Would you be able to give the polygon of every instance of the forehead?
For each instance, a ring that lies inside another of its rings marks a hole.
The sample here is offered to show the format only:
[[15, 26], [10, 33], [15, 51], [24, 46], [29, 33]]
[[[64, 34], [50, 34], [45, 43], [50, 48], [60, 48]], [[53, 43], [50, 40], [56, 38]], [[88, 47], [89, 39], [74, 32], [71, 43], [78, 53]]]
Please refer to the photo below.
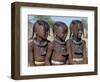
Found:
[[67, 31], [67, 27], [65, 27], [60, 26], [56, 28], [58, 29], [57, 30], [61, 32], [63, 32]]
[[38, 25], [38, 23], [35, 27], [35, 28], [38, 32], [39, 30], [44, 31], [45, 29], [45, 32], [47, 28], [43, 25]]
[[59, 26], [58, 29], [60, 30], [64, 30], [65, 28], [66, 27]]
[[82, 24], [78, 23], [77, 24], [73, 24], [71, 28], [73, 29], [71, 30], [82, 30], [83, 26], [82, 28]]
[[77, 29], [80, 30], [84, 29], [83, 28], [82, 24], [78, 24], [78, 25]]

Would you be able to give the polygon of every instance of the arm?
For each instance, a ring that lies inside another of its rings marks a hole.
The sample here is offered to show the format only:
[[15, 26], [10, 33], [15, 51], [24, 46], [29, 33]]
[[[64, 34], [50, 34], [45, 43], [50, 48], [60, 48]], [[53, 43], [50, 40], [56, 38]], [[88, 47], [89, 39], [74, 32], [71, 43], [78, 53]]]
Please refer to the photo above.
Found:
[[70, 64], [73, 64], [72, 51], [71, 45], [71, 41], [69, 39], [66, 44], [69, 56], [68, 59], [68, 61], [66, 61], [66, 65], [69, 61]]
[[48, 46], [47, 54], [45, 59], [46, 65], [50, 65], [51, 59], [50, 61], [52, 54], [53, 50], [53, 46], [52, 43], [49, 43]]
[[87, 62], [86, 50], [86, 43], [87, 42], [83, 41], [83, 63], [86, 64]]
[[28, 65], [30, 66], [34, 66], [35, 65], [34, 63], [34, 59], [33, 55], [34, 57], [33, 50], [33, 45], [31, 41], [28, 45]]

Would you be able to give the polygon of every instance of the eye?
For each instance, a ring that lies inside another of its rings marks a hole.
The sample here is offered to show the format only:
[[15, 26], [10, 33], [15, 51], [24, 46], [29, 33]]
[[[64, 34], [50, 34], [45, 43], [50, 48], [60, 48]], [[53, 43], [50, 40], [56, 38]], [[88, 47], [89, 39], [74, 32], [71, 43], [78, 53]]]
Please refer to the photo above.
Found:
[[81, 27], [79, 30], [78, 28], [78, 32], [83, 30], [81, 29]]
[[48, 32], [45, 33], [48, 34]]

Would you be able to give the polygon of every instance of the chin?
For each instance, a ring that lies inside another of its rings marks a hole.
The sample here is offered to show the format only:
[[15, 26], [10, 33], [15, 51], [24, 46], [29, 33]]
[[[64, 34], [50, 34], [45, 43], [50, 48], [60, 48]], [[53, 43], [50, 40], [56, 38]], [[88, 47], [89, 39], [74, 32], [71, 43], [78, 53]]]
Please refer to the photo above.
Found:
[[65, 38], [60, 39], [64, 41], [65, 41]]
[[81, 39], [81, 37], [78, 37], [78, 39]]
[[42, 38], [43, 40], [47, 40], [47, 38]]
[[65, 40], [67, 38], [65, 37], [62, 39]]

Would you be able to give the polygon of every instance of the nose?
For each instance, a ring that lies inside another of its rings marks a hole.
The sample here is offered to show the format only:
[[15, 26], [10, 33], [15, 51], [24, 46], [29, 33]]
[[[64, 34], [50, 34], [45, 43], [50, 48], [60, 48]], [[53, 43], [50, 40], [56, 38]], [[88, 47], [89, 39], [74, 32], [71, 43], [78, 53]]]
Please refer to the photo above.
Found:
[[42, 35], [44, 36], [48, 36], [48, 32], [43, 32]]
[[61, 37], [64, 37], [64, 34], [62, 32]]
[[82, 31], [80, 29], [79, 34], [82, 34]]

